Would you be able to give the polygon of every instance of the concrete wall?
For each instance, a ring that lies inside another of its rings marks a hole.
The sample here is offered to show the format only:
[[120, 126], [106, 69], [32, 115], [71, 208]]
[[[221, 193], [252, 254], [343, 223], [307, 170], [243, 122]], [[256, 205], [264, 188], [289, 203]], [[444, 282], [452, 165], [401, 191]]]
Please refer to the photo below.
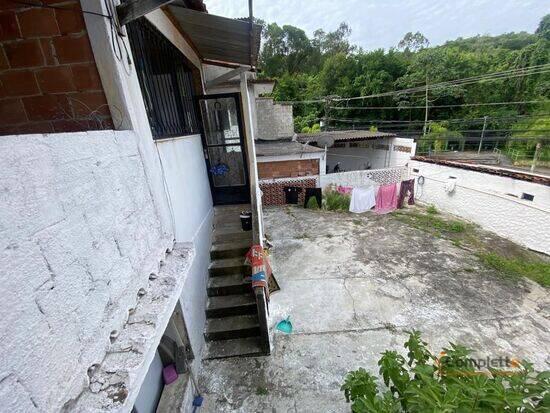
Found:
[[206, 285], [208, 276], [209, 254], [211, 242], [213, 207], [206, 166], [203, 153], [200, 134], [185, 137], [155, 141], [162, 161], [165, 180], [175, 221], [175, 237], [177, 242], [193, 242], [196, 254], [180, 300], [192, 347], [197, 361], [200, 360], [200, 356], [204, 343], [203, 333], [205, 320], [206, 294]]
[[87, 369], [104, 358], [111, 330], [119, 330], [128, 317], [127, 309], [135, 305], [139, 288], [147, 285], [149, 273], [173, 241], [163, 231], [139, 149], [138, 137], [131, 131], [98, 131], [64, 134], [7, 136], [0, 140], [1, 185], [0, 232], [0, 266], [4, 274], [4, 281], [0, 286], [0, 293], [4, 298], [0, 304], [2, 339], [0, 343], [0, 404], [9, 412], [59, 411], [66, 402], [77, 396], [88, 383]]
[[329, 185], [348, 186], [362, 186], [374, 181], [380, 184], [398, 183], [407, 177], [407, 167], [394, 167], [392, 168], [374, 169], [370, 170], [354, 171], [327, 174], [321, 177], [321, 187], [324, 188]]
[[344, 147], [332, 147], [327, 149], [327, 163], [330, 172], [338, 161], [341, 163], [340, 168], [345, 171], [363, 170], [370, 166], [371, 169], [378, 169], [405, 165], [410, 158], [415, 152], [416, 144], [412, 139], [400, 138], [382, 138], [380, 139], [356, 142], [337, 142], [336, 145], [344, 145]]
[[273, 98], [255, 98], [257, 133], [256, 139], [269, 140], [273, 140], [291, 137], [294, 133], [292, 105], [288, 105], [274, 104]]
[[[550, 254], [550, 187], [510, 178], [456, 168], [410, 160], [409, 167], [412, 177], [424, 176], [425, 180], [423, 185], [416, 184], [416, 196], [418, 200], [424, 202], [478, 224], [484, 228], [532, 249]], [[456, 187], [452, 193], [447, 193], [444, 188], [451, 176], [455, 177]], [[523, 192], [534, 195], [534, 201], [529, 201], [520, 199]]]

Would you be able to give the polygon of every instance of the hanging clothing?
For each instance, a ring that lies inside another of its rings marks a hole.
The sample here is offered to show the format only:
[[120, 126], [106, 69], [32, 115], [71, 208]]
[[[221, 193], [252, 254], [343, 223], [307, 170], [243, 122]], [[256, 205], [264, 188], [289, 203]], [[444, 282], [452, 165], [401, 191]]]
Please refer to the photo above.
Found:
[[349, 212], [360, 213], [365, 212], [373, 208], [376, 204], [376, 196], [375, 187], [357, 187], [353, 189], [350, 203]]
[[304, 188], [298, 187], [284, 187], [285, 199], [286, 204], [298, 204], [298, 199], [299, 193], [301, 193], [303, 189]]
[[396, 209], [398, 200], [397, 193], [397, 183], [392, 183], [394, 184], [381, 185], [379, 189], [376, 197], [376, 201], [375, 212], [378, 214], [384, 214], [392, 211]]
[[401, 182], [398, 200], [398, 208], [403, 208], [403, 203], [407, 198], [407, 205], [414, 205], [414, 179], [409, 179], [411, 180], [406, 180]]
[[304, 207], [307, 207], [308, 202], [311, 197], [314, 197], [316, 200], [319, 208], [323, 207], [322, 206], [322, 189], [320, 188], [306, 188], [304, 204]]

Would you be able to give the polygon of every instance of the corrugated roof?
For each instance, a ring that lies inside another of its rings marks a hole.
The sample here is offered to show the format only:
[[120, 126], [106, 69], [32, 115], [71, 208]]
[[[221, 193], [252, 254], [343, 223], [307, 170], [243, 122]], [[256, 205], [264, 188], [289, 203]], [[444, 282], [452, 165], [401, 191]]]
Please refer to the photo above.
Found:
[[315, 133], [302, 133], [298, 134], [298, 140], [301, 142], [315, 142], [319, 139], [323, 138], [331, 138], [335, 141], [340, 141], [363, 140], [380, 138], [387, 137], [396, 137], [396, 134], [390, 133], [366, 130], [351, 130], [347, 131], [327, 131]]
[[[196, 11], [173, 4], [167, 7], [173, 16], [194, 46], [202, 59], [210, 61], [256, 66], [260, 47], [261, 26], [253, 24], [252, 37], [250, 33], [250, 27], [249, 22], [241, 20], [228, 18]], [[252, 48], [249, 46], [252, 41]]]
[[256, 156], [272, 156], [289, 155], [305, 153], [311, 153], [324, 152], [324, 149], [300, 143], [301, 142], [287, 140], [281, 141], [259, 141], [261, 140], [255, 142]]

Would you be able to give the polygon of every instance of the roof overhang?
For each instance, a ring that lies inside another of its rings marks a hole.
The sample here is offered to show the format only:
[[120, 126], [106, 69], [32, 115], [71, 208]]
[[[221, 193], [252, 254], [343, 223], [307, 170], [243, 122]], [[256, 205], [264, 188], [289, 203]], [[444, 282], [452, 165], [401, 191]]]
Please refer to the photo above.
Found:
[[199, 55], [203, 62], [211, 64], [228, 64], [245, 65], [253, 67], [257, 66], [261, 37], [261, 26], [256, 24], [251, 25], [249, 21], [228, 18], [196, 11], [180, 6], [176, 3], [167, 5], [168, 10]]

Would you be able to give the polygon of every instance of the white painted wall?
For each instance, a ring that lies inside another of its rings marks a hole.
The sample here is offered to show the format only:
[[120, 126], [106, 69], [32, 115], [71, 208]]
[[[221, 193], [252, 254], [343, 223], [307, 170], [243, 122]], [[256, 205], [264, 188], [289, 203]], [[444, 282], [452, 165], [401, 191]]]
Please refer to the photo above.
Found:
[[[438, 208], [469, 220], [499, 235], [532, 249], [550, 254], [550, 187], [515, 179], [440, 165], [411, 160], [408, 165], [412, 177], [424, 176], [425, 181], [423, 186], [416, 184], [415, 193], [417, 199], [422, 202], [434, 205]], [[447, 193], [444, 188], [451, 175], [456, 178], [456, 189], [451, 193]], [[525, 192], [534, 195], [534, 201], [520, 200], [521, 195]], [[412, 170], [418, 168], [418, 173]]]
[[204, 343], [203, 333], [205, 320], [206, 294], [206, 286], [208, 277], [209, 253], [211, 245], [213, 206], [201, 139], [201, 135], [193, 135], [184, 137], [155, 141], [162, 163], [167, 189], [170, 196], [171, 207], [174, 213], [176, 242], [193, 242], [196, 253], [194, 261], [184, 287], [180, 302], [182, 306], [191, 344], [198, 364]]
[[59, 411], [66, 402], [75, 397], [88, 385], [87, 369], [104, 358], [111, 330], [119, 330], [128, 317], [127, 309], [135, 306], [138, 289], [147, 285], [149, 275], [173, 240], [163, 233], [158, 206], [154, 199], [140, 152], [139, 138], [131, 131], [96, 131], [90, 132], [42, 135], [3, 136], [0, 142], [0, 188], [0, 265], [4, 279], [0, 286], [0, 332], [0, 404], [3, 410], [12, 412]]
[[321, 187], [324, 188], [330, 185], [349, 186], [362, 186], [374, 181], [380, 184], [398, 183], [407, 177], [407, 167], [394, 167], [392, 168], [374, 169], [370, 170], [354, 171], [327, 174], [321, 177]]
[[[350, 142], [346, 142], [344, 147], [334, 147], [328, 148], [327, 159], [327, 163], [330, 172], [339, 161], [341, 169], [346, 171], [363, 170], [370, 164], [370, 169], [378, 169], [405, 165], [412, 155], [414, 156], [416, 145], [413, 139], [403, 138], [380, 138], [380, 139], [357, 142], [359, 146], [351, 147], [355, 143]], [[412, 148], [410, 153], [398, 151], [396, 146], [406, 146]], [[389, 149], [377, 149], [375, 145], [387, 145]]]

